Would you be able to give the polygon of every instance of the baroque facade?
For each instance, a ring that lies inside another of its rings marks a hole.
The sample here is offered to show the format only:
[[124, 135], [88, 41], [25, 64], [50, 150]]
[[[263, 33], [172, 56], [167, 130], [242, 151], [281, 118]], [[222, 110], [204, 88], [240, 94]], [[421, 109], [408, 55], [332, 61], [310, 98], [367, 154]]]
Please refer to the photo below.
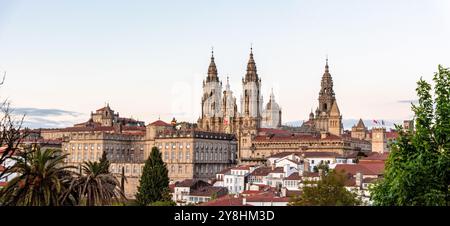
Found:
[[[257, 135], [259, 129], [263, 127], [274, 128], [279, 128], [281, 125], [281, 109], [275, 101], [275, 98], [272, 91], [270, 100], [265, 109], [263, 109], [263, 98], [261, 92], [261, 80], [258, 75], [256, 64], [254, 59], [253, 50], [251, 49], [247, 66], [246, 74], [242, 80], [242, 86], [243, 92], [240, 99], [240, 113], [238, 110], [236, 100], [231, 90], [228, 77], [224, 92], [222, 92], [222, 83], [219, 78], [214, 56], [213, 51], [212, 54], [207, 76], [203, 83], [203, 93], [201, 101], [202, 110], [200, 118], [198, 120], [198, 128], [205, 131], [228, 133], [235, 134], [238, 140], [239, 150], [248, 149], [251, 145], [251, 138]], [[241, 158], [242, 153], [238, 151], [238, 158]]]

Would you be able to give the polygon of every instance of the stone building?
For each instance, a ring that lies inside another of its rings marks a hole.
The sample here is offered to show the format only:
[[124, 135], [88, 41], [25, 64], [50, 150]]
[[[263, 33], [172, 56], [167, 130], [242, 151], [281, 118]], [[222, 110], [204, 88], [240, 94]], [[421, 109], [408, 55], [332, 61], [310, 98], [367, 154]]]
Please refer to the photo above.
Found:
[[372, 128], [372, 135], [371, 139], [372, 145], [372, 152], [383, 153], [387, 152], [388, 150], [388, 144], [386, 134], [386, 129], [382, 127], [378, 128]]
[[368, 130], [364, 123], [362, 119], [360, 119], [357, 124], [358, 125], [353, 126], [351, 132], [351, 137], [359, 139], [364, 140], [368, 139]]
[[[217, 68], [214, 59], [214, 55], [212, 55], [207, 77], [203, 83], [203, 94], [201, 102], [202, 110], [201, 116], [198, 120], [198, 128], [202, 130], [216, 132], [222, 132], [235, 134], [238, 140], [239, 150], [251, 147], [251, 138], [256, 135], [259, 129], [265, 126], [272, 127], [277, 127], [281, 126], [281, 109], [275, 101], [273, 95], [267, 106], [265, 113], [265, 117], [263, 117], [263, 100], [261, 92], [261, 80], [258, 75], [256, 64], [254, 58], [253, 51], [251, 48], [249, 60], [247, 64], [247, 71], [242, 81], [243, 94], [240, 99], [241, 100], [240, 107], [241, 112], [238, 111], [236, 100], [230, 88], [228, 77], [225, 89], [222, 93], [222, 84], [218, 76]], [[240, 159], [242, 153], [238, 151], [238, 156]]]
[[[153, 147], [158, 147], [166, 164], [171, 182], [181, 181], [187, 179], [200, 179], [207, 180], [220, 171], [235, 164], [237, 155], [237, 143], [235, 135], [225, 133], [201, 131], [195, 128], [183, 126], [177, 130], [175, 118], [171, 124], [158, 120], [145, 126], [124, 126], [112, 123], [113, 126], [105, 126], [99, 123], [78, 124], [72, 127], [56, 130], [47, 131], [47, 135], [54, 132], [63, 137], [61, 147], [64, 153], [69, 154], [64, 163], [77, 167], [74, 171], [80, 171], [82, 162], [89, 161], [98, 161], [104, 152], [108, 153], [107, 158], [111, 162], [110, 171], [119, 178], [122, 173], [126, 176], [125, 193], [128, 198], [133, 198], [137, 190], [144, 163], [150, 154]], [[107, 121], [105, 125], [111, 125]]]
[[319, 105], [314, 113], [310, 113], [310, 121], [314, 122], [314, 126], [318, 131], [330, 133], [334, 135], [341, 135], [343, 132], [342, 117], [336, 100], [335, 93], [333, 89], [333, 82], [332, 77], [329, 71], [328, 58], [326, 61], [325, 72], [322, 77], [321, 84], [321, 88], [319, 94]]
[[263, 112], [262, 119], [262, 127], [265, 128], [281, 128], [281, 122], [282, 112], [280, 106], [276, 103], [274, 94], [272, 89], [272, 91], [270, 97], [270, 99], [265, 108]]

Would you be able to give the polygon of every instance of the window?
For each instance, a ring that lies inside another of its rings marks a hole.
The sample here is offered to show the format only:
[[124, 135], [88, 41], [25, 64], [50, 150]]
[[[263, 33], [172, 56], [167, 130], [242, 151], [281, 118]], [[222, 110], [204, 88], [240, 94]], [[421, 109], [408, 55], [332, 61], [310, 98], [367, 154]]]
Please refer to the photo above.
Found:
[[175, 151], [172, 151], [171, 154], [171, 160], [174, 160], [175, 158]]
[[168, 151], [165, 151], [164, 154], [164, 159], [167, 160], [168, 160], [169, 157], [168, 156], [169, 152], [168, 154]]
[[178, 158], [180, 161], [183, 160], [183, 155], [182, 151], [179, 151], [179, 154]]
[[180, 164], [178, 167], [178, 173], [180, 173], [181, 175], [182, 171], [182, 166]]
[[190, 160], [190, 152], [188, 151], [186, 151], [185, 157], [186, 155], [186, 160]]

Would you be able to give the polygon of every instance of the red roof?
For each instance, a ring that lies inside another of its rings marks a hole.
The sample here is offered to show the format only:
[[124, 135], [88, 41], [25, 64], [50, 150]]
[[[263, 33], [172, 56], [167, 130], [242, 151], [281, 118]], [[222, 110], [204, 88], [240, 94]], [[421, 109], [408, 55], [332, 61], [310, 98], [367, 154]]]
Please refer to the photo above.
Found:
[[276, 196], [272, 193], [262, 193], [264, 194], [259, 194], [246, 197], [246, 201], [249, 202], [289, 202], [291, 198], [287, 197], [280, 197]]
[[242, 199], [243, 199], [240, 195], [239, 197], [235, 197], [232, 195], [226, 195], [226, 196], [204, 203], [200, 204], [200, 206], [252, 206], [248, 204], [246, 205], [244, 205], [242, 203]]
[[381, 153], [373, 152], [369, 154], [368, 157], [363, 158], [359, 161], [361, 162], [365, 162], [368, 161], [372, 162], [373, 161], [386, 161], [389, 155], [389, 153]]
[[155, 121], [151, 123], [150, 124], [150, 125], [155, 126], [161, 126], [168, 127], [172, 126], [172, 125], [161, 120], [156, 120], [158, 121]]
[[259, 135], [254, 138], [254, 141], [259, 142], [267, 142], [280, 141], [278, 142], [285, 141], [290, 142], [295, 141], [299, 142], [306, 141], [316, 141], [331, 140], [335, 140], [339, 141], [344, 139], [343, 137], [331, 134], [328, 134], [325, 138], [321, 138], [321, 136], [317, 135], [304, 134], [284, 133], [282, 134], [281, 133], [277, 134]]
[[298, 174], [300, 173], [297, 172], [293, 173], [286, 178], [285, 180], [300, 180], [303, 178]]
[[364, 175], [382, 175], [384, 171], [384, 163], [361, 163], [357, 164], [339, 164], [335, 167], [335, 171], [340, 172], [340, 171], [344, 171], [347, 173], [354, 175], [358, 173], [359, 172], [363, 174]]
[[7, 182], [0, 182], [0, 187], [3, 187], [7, 185]]
[[265, 134], [291, 134], [291, 132], [289, 131], [279, 129], [265, 128], [260, 128], [258, 131], [258, 133]]

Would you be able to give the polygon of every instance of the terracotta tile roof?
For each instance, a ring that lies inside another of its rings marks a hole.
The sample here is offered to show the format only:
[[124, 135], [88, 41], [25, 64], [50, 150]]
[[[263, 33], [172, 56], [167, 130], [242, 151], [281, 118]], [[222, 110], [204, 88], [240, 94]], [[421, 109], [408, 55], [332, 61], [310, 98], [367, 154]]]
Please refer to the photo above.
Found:
[[196, 189], [190, 191], [189, 195], [194, 196], [202, 196], [211, 197], [213, 194], [221, 192], [221, 191], [225, 193], [225, 194], [227, 193], [227, 189], [223, 187], [218, 187], [206, 186], [204, 187], [203, 187]]
[[287, 180], [302, 180], [302, 177], [298, 174], [300, 173], [296, 172], [294, 173], [293, 173], [286, 178], [284, 179]]
[[250, 170], [250, 166], [246, 165], [240, 165], [242, 166], [237, 166], [230, 169], [231, 170]]
[[384, 171], [384, 163], [371, 163], [363, 164], [365, 163], [361, 163], [357, 164], [338, 164], [335, 168], [334, 170], [338, 172], [344, 171], [349, 174], [354, 175], [358, 173], [359, 172], [363, 174], [364, 175], [382, 175]]
[[257, 190], [246, 190], [241, 193], [241, 194], [245, 196], [253, 195], [262, 193], [265, 191]]
[[318, 172], [304, 172], [303, 175], [303, 177], [319, 177], [320, 176]]
[[302, 152], [281, 152], [274, 154], [266, 158], [282, 158], [288, 156], [292, 154], [298, 155], [300, 155], [298, 154]]
[[278, 197], [276, 196], [272, 193], [262, 193], [264, 194], [259, 194], [246, 197], [246, 201], [249, 202], [289, 202], [291, 198], [287, 197]]
[[387, 160], [387, 159], [389, 155], [389, 153], [379, 153], [374, 152], [370, 153], [367, 157], [361, 159], [360, 162], [371, 161], [383, 161]]
[[277, 167], [272, 170], [271, 168], [270, 171], [269, 173], [283, 173], [284, 171], [283, 167]]
[[7, 182], [0, 182], [0, 187], [5, 187], [7, 184]]
[[158, 121], [155, 121], [151, 123], [150, 124], [150, 125], [155, 126], [161, 126], [168, 127], [172, 126], [172, 125], [161, 120], [156, 120]]
[[250, 176], [267, 176], [271, 171], [271, 167], [260, 167], [256, 169], [251, 173], [250, 172]]
[[175, 183], [175, 187], [189, 187], [193, 186], [196, 182], [196, 180], [192, 179], [188, 179], [184, 180], [180, 182]]
[[239, 197], [235, 197], [232, 195], [226, 195], [226, 196], [204, 203], [200, 204], [200, 206], [252, 206], [248, 204], [246, 205], [244, 205], [242, 203], [242, 199], [243, 199], [240, 195]]
[[260, 128], [258, 131], [258, 133], [265, 134], [293, 134], [290, 131], [278, 129], [266, 128]]
[[308, 158], [333, 158], [339, 156], [339, 154], [334, 152], [303, 152], [298, 154], [302, 155], [300, 154], [305, 154], [305, 157]]

